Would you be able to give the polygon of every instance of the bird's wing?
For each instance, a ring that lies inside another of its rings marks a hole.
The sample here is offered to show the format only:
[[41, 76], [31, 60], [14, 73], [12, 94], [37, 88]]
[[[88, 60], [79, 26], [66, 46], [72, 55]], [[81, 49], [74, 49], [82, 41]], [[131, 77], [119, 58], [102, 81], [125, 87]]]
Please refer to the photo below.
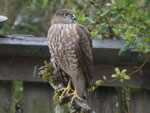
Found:
[[78, 24], [76, 30], [77, 28], [77, 33], [79, 37], [79, 41], [78, 39], [79, 42], [77, 43], [78, 45], [76, 46], [77, 48], [78, 59], [82, 70], [86, 80], [86, 83], [87, 87], [91, 87], [92, 74], [93, 72], [92, 73], [93, 67], [93, 62], [92, 47], [92, 41], [89, 31], [82, 25]]

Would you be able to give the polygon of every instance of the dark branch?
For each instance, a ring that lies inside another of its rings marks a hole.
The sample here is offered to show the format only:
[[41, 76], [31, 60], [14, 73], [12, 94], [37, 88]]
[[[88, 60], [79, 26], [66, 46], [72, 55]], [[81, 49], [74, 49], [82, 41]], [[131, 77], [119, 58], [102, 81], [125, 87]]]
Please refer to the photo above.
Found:
[[[55, 91], [56, 90], [62, 88], [66, 87], [65, 86], [63, 82], [60, 82], [59, 80], [60, 78], [58, 80], [58, 76], [61, 77], [56, 73], [53, 73], [53, 75], [49, 74], [52, 73], [54, 71], [53, 66], [52, 68], [51, 64], [49, 64], [45, 63], [45, 66], [41, 66], [39, 69], [40, 71], [39, 75], [45, 80], [48, 81]], [[87, 113], [96, 113], [96, 112], [92, 110], [92, 108], [87, 105], [88, 104], [83, 101], [80, 101], [76, 98], [75, 98], [72, 106], [77, 109], [80, 110], [82, 110], [86, 112]], [[65, 97], [64, 98], [70, 101], [67, 102], [71, 101], [72, 97], [70, 96], [69, 98], [65, 93]], [[46, 71], [43, 73], [42, 70]], [[46, 78], [45, 76], [44, 74], [46, 74]], [[57, 80], [57, 84], [55, 81]], [[56, 78], [57, 76], [57, 79]], [[58, 82], [59, 81], [59, 84]]]

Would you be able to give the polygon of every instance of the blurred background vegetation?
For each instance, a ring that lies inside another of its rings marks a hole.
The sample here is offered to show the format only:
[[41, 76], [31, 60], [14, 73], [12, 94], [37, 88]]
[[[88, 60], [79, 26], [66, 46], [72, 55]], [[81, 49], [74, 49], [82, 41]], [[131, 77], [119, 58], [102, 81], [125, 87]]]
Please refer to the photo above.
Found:
[[148, 44], [150, 41], [150, 1], [148, 0], [71, 0], [73, 1], [67, 0], [0, 0], [0, 15], [4, 15], [8, 17], [8, 21], [4, 23], [0, 30], [0, 35], [15, 34], [28, 34], [38, 36], [47, 36], [47, 32], [50, 25], [51, 18], [56, 11], [57, 10], [63, 8], [69, 8], [74, 10], [77, 16], [78, 22], [86, 26], [90, 30], [92, 37], [100, 39], [107, 38], [115, 39], [119, 39], [123, 40], [124, 44], [121, 49], [119, 53], [120, 54], [126, 51], [131, 46], [138, 50], [139, 52], [146, 53], [150, 51], [150, 48]]
[[81, 10], [80, 11], [80, 13], [84, 13], [89, 11], [91, 9], [89, 8], [90, 2], [89, 0], [71, 0], [73, 1], [67, 0], [0, 0], [0, 15], [4, 15], [8, 17], [9, 19], [0, 31], [0, 33], [7, 34], [13, 34], [11, 33], [20, 34], [32, 34], [38, 36], [46, 36], [47, 34], [48, 29], [50, 25], [50, 22], [51, 18], [56, 11], [57, 10], [61, 8], [68, 8], [72, 9], [72, 8]]

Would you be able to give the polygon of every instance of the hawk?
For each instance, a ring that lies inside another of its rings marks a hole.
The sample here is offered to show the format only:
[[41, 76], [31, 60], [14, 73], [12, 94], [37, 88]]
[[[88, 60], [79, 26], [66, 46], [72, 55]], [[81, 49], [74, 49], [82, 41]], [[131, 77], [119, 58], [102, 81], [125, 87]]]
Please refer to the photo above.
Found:
[[61, 9], [56, 12], [51, 21], [51, 25], [48, 32], [48, 43], [49, 49], [51, 56], [51, 62], [56, 70], [65, 73], [65, 77], [66, 75], [68, 79], [67, 81], [68, 85], [67, 84], [66, 88], [59, 89], [63, 91], [63, 92], [60, 97], [61, 99], [65, 92], [68, 96], [72, 96], [72, 101], [70, 102], [73, 102], [74, 98], [78, 98], [80, 100], [85, 100], [87, 97], [88, 92], [87, 89], [91, 86], [92, 74], [92, 65], [93, 61], [92, 50], [92, 39], [91, 39], [89, 31], [82, 25], [77, 23], [77, 21], [73, 11], [69, 9]]

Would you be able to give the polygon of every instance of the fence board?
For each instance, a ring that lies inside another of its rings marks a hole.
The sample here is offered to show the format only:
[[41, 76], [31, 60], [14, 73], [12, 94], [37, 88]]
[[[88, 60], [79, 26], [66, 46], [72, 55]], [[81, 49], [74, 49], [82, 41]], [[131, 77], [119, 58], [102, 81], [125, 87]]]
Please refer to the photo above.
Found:
[[99, 87], [92, 95], [92, 101], [93, 99], [91, 107], [97, 112], [95, 113], [114, 113], [118, 111], [118, 107], [117, 109], [116, 105], [118, 101], [117, 99], [117, 95], [115, 89], [116, 88], [109, 87]]
[[37, 57], [31, 58], [33, 57], [0, 57], [0, 80], [16, 80], [33, 81], [40, 81], [44, 82], [43, 81], [38, 75], [38, 69], [42, 64], [43, 66], [43, 61], [45, 60]]
[[11, 103], [11, 82], [7, 81], [0, 81], [0, 113], [8, 113], [10, 111]]
[[[51, 87], [47, 86], [47, 84], [45, 83], [29, 82], [25, 82], [24, 85], [24, 113], [43, 113], [41, 112], [48, 113], [54, 113], [54, 106], [52, 98], [53, 96], [53, 91]], [[117, 111], [119, 109], [116, 106], [116, 105], [118, 101], [117, 96], [117, 92], [116, 94], [115, 88], [109, 87], [100, 87], [94, 92], [93, 92], [92, 96], [92, 100], [90, 104], [90, 105], [96, 112], [97, 113], [113, 113]]]
[[46, 83], [24, 82], [24, 90], [23, 94], [24, 100], [24, 113], [54, 113], [53, 110], [54, 106], [52, 98], [53, 96], [53, 89], [49, 86], [50, 85]]
[[[28, 35], [26, 36], [18, 35], [16, 36], [12, 36], [8, 38], [0, 38], [0, 55], [3, 56], [27, 56], [50, 57], [49, 52], [47, 44], [47, 38], [43, 37], [44, 38], [38, 37], [29, 37]], [[130, 52], [129, 50], [126, 54], [119, 56], [118, 57], [118, 53], [123, 43], [121, 40], [93, 40], [93, 51], [94, 61], [97, 63], [105, 63], [124, 64], [133, 64], [142, 62], [144, 59], [144, 55], [139, 54], [139, 53], [132, 48], [130, 48]], [[150, 62], [150, 59], [147, 61]], [[149, 54], [150, 56], [150, 53]]]
[[132, 89], [130, 94], [131, 96], [130, 97], [131, 113], [150, 113], [150, 90], [136, 89]]
[[[31, 57], [0, 57], [0, 67], [1, 65], [0, 72], [0, 79], [3, 80], [19, 80], [30, 81], [45, 82], [39, 77], [38, 72], [38, 68], [43, 65], [44, 60], [49, 58], [45, 58]], [[103, 84], [101, 85], [108, 86], [123, 86], [135, 88], [145, 88], [150, 89], [150, 83], [149, 85], [150, 78], [149, 74], [150, 72], [150, 68], [149, 70], [150, 65], [148, 64], [146, 65], [145, 65], [143, 69], [142, 69], [137, 73], [132, 76], [131, 75], [131, 80], [121, 83], [118, 81], [110, 82], [106, 82]], [[102, 64], [95, 64], [94, 69], [94, 76], [95, 80], [103, 79], [104, 74], [108, 79], [111, 79], [111, 74], [115, 73], [114, 72], [114, 68], [117, 67], [121, 68], [122, 69], [128, 69], [128, 73], [129, 73], [137, 69], [139, 65], [126, 65]], [[11, 72], [11, 77], [10, 75]]]

